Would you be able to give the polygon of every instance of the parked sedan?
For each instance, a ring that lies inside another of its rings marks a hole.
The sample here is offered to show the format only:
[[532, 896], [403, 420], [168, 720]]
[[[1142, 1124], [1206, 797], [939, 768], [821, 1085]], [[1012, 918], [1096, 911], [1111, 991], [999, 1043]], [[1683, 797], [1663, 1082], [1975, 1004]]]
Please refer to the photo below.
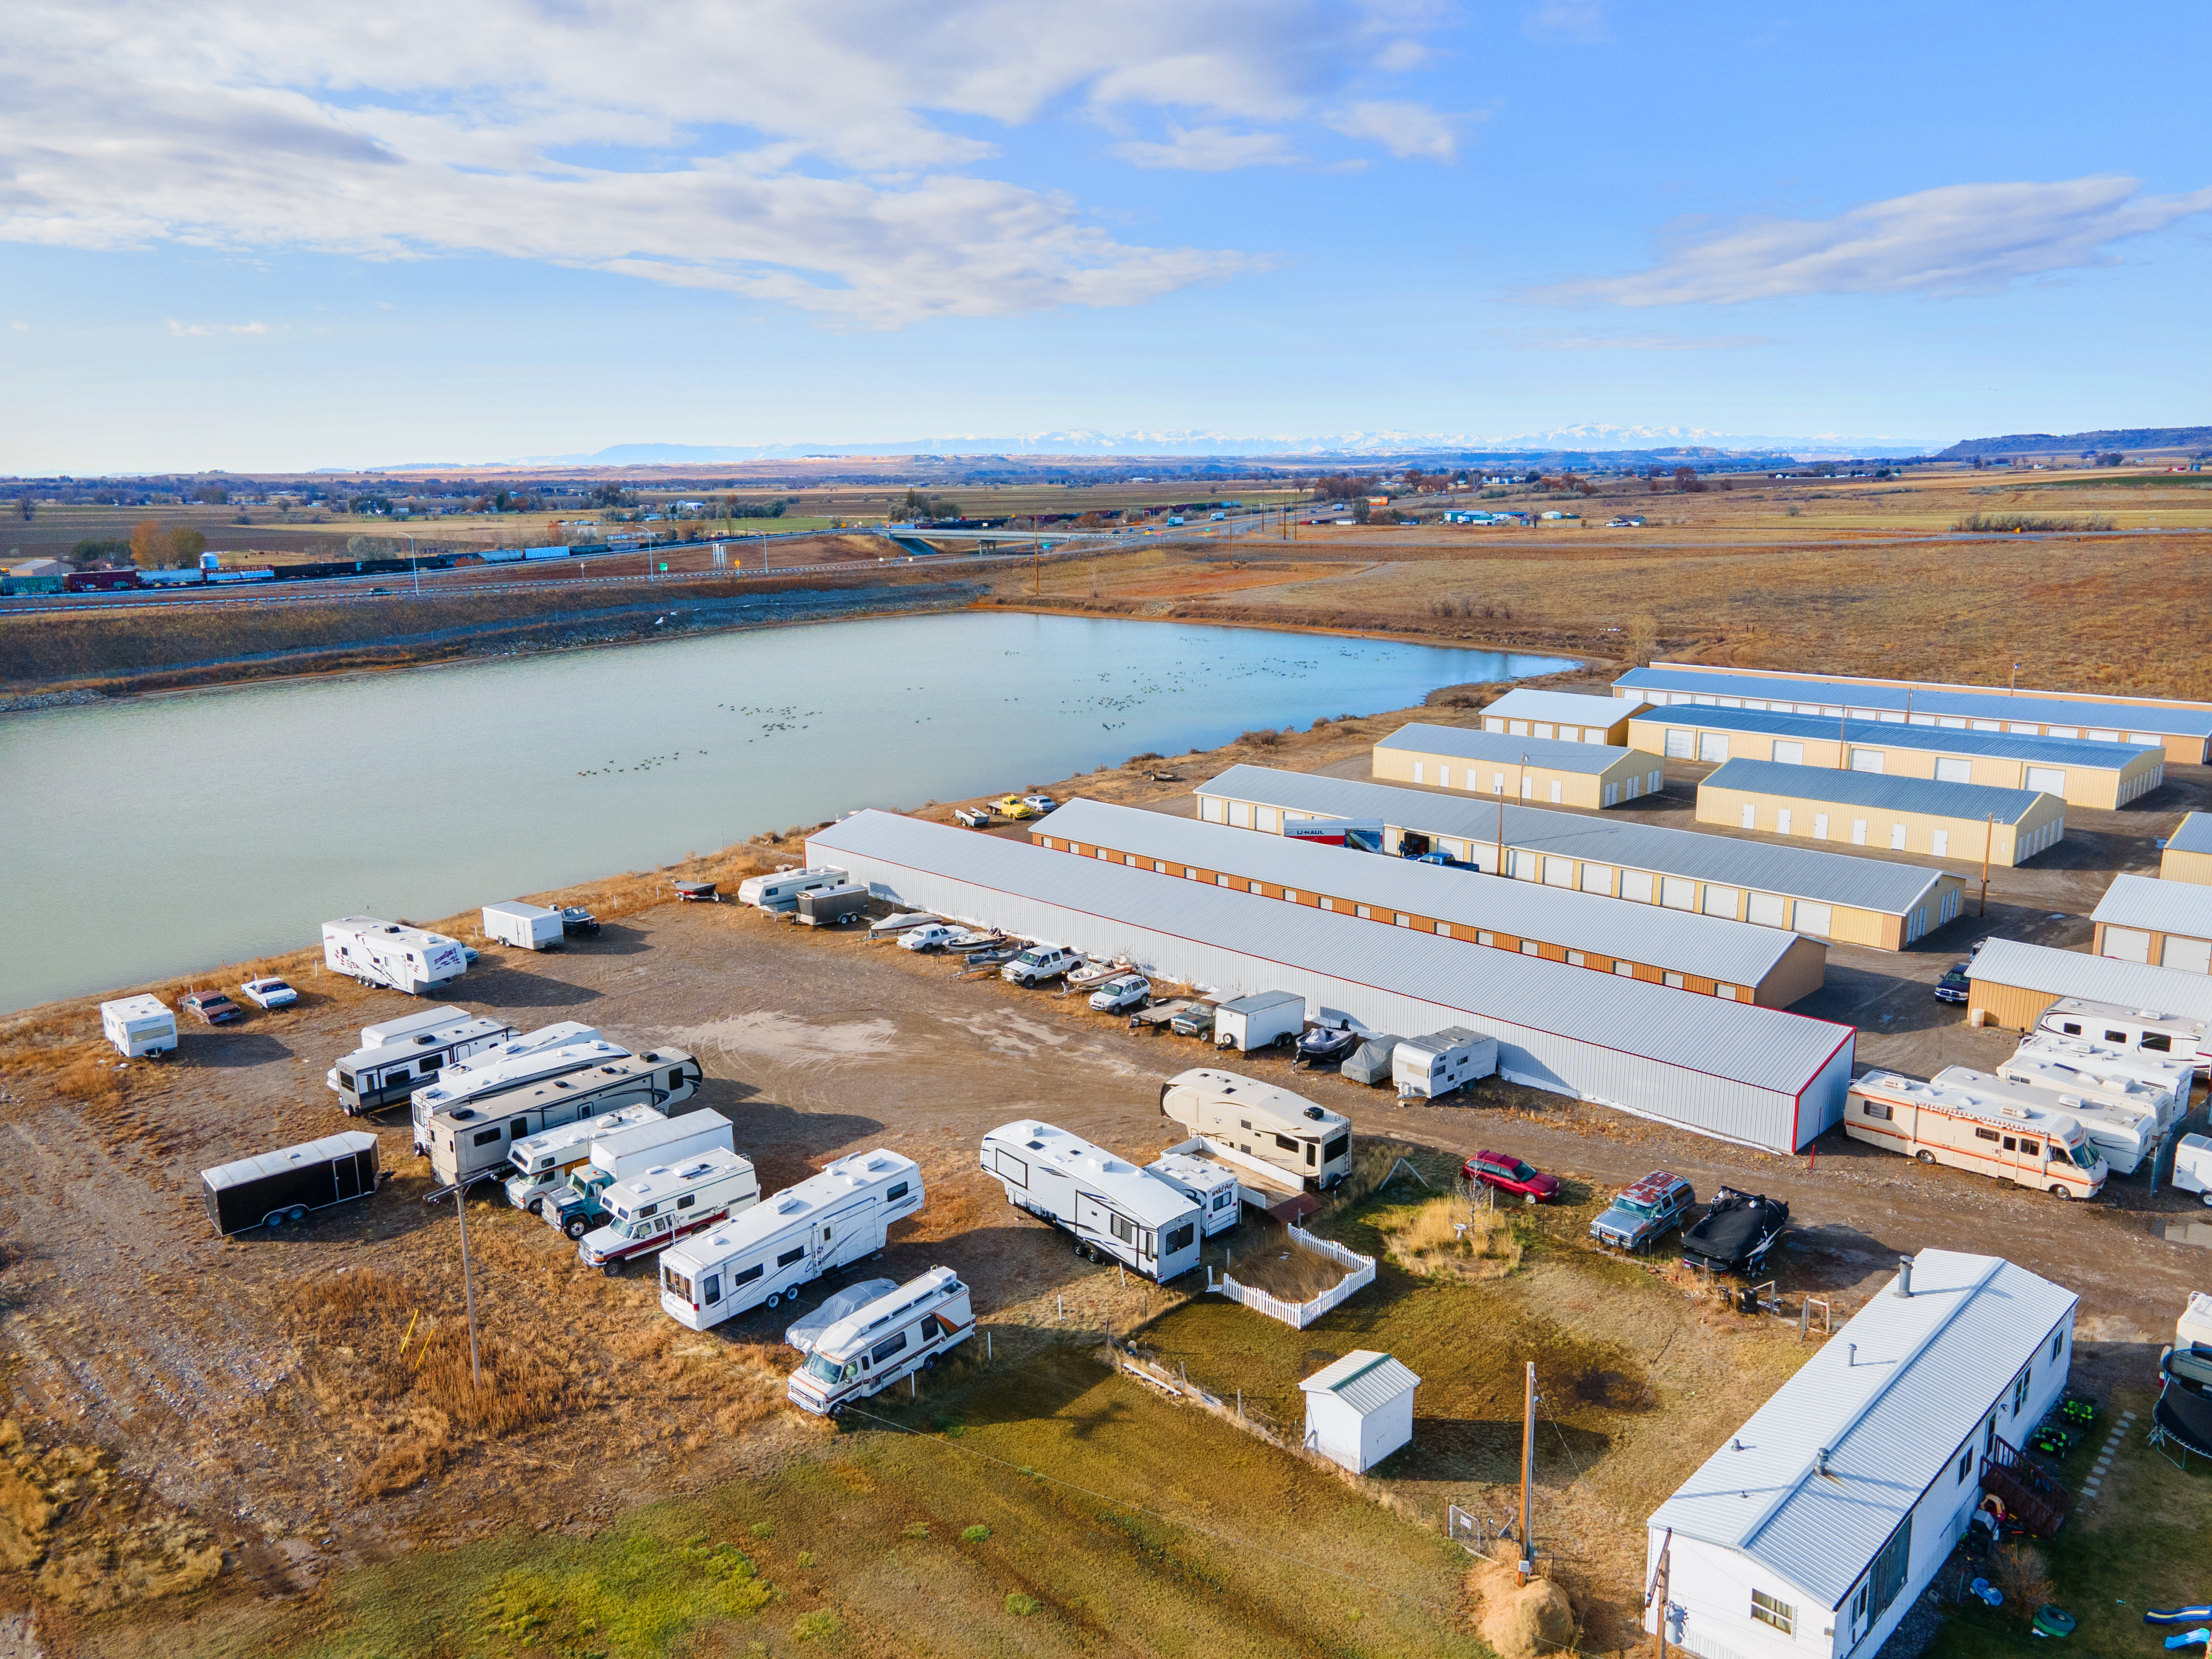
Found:
[[1558, 1195], [1560, 1185], [1557, 1177], [1540, 1172], [1513, 1156], [1484, 1149], [1464, 1162], [1461, 1173], [1463, 1180], [1470, 1183], [1478, 1183], [1523, 1197], [1529, 1203], [1548, 1202]]
[[1091, 994], [1088, 1004], [1093, 1011], [1112, 1013], [1132, 1011], [1144, 1006], [1151, 995], [1150, 981], [1142, 975], [1127, 974], [1108, 981]]
[[183, 998], [181, 1006], [204, 1023], [218, 1024], [243, 1018], [243, 1011], [228, 996], [219, 992], [211, 991], [207, 993], [193, 993]]
[[908, 951], [924, 952], [943, 949], [961, 938], [963, 931], [941, 924], [933, 923], [908, 930], [900, 935], [897, 941], [900, 948]]
[[1030, 807], [1038, 816], [1048, 814], [1055, 810], [1058, 804], [1053, 797], [1043, 793], [1031, 793], [1021, 797], [1022, 803]]
[[1962, 962], [1954, 964], [1943, 974], [1935, 988], [1934, 995], [1937, 1000], [1954, 1004], [1965, 1004], [1969, 1000], [1971, 983], [1969, 976], [1970, 963]]
[[256, 1005], [266, 1010], [290, 1004], [296, 1000], [297, 994], [287, 982], [275, 976], [262, 976], [243, 982], [240, 988], [241, 994]]

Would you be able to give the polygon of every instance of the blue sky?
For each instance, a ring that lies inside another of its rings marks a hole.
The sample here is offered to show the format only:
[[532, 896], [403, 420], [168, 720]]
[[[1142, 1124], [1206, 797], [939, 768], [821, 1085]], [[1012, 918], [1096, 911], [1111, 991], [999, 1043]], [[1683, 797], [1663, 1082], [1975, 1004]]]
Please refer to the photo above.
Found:
[[1582, 425], [1939, 442], [1992, 432], [2212, 422], [2204, 394], [2212, 179], [2200, 74], [2212, 29], [2202, 8], [2154, 7], [2121, 25], [2074, 7], [1671, 7], [1557, 0], [1487, 8], [1425, 0], [1095, 0], [1080, 6], [957, 0], [726, 3], [395, 0], [358, 15], [261, 0], [32, 0], [0, 68], [1, 472], [303, 467], [588, 452], [615, 442], [836, 443], [1079, 429], [1322, 436], [1382, 430], [1493, 440]]

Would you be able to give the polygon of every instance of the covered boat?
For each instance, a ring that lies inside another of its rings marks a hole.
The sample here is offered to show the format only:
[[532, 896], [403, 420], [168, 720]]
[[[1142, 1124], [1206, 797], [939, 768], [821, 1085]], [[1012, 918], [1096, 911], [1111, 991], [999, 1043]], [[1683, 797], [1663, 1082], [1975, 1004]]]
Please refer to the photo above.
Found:
[[1762, 1268], [1767, 1253], [1786, 1230], [1789, 1218], [1788, 1204], [1759, 1194], [1740, 1193], [1723, 1187], [1718, 1191], [1706, 1216], [1681, 1234], [1684, 1265], [1717, 1273], [1750, 1274]]

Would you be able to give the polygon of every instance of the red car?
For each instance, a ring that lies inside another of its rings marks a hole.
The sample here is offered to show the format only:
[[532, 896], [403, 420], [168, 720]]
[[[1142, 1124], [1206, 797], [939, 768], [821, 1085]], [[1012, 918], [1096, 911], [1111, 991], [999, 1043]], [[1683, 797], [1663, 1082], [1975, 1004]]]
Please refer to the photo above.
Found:
[[1559, 1194], [1560, 1184], [1557, 1177], [1539, 1171], [1513, 1156], [1484, 1149], [1466, 1161], [1462, 1167], [1462, 1179], [1471, 1183], [1478, 1182], [1505, 1192], [1518, 1194], [1532, 1203], [1548, 1202]]
[[243, 1010], [228, 996], [219, 992], [194, 993], [182, 999], [182, 1006], [208, 1024], [218, 1024], [243, 1018]]

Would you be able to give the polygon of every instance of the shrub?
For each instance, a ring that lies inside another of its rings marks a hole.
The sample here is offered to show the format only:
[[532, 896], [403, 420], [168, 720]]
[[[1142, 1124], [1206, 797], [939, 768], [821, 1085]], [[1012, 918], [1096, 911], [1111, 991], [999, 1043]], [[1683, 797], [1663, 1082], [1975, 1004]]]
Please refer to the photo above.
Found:
[[793, 1624], [792, 1635], [795, 1640], [803, 1642], [833, 1636], [841, 1629], [840, 1623], [834, 1614], [827, 1611], [817, 1611], [800, 1615]]
[[775, 1527], [773, 1522], [763, 1522], [751, 1524], [750, 1528], [750, 1535], [756, 1539], [763, 1540], [772, 1539], [775, 1534]]
[[1279, 745], [1281, 740], [1280, 732], [1272, 729], [1249, 730], [1242, 734], [1237, 742], [1256, 747], [1271, 748]]
[[960, 1535], [963, 1542], [978, 1543], [988, 1540], [992, 1536], [992, 1529], [985, 1525], [976, 1524], [964, 1528]]
[[1018, 1591], [1008, 1593], [1004, 1605], [1007, 1613], [1014, 1617], [1027, 1618], [1039, 1611], [1042, 1605], [1036, 1598]]
[[927, 1522], [916, 1521], [907, 1523], [902, 1529], [902, 1536], [910, 1539], [927, 1539], [931, 1536], [931, 1527]]
[[2047, 1574], [2045, 1559], [2035, 1547], [2023, 1543], [2000, 1547], [1993, 1559], [1991, 1577], [2007, 1597], [2008, 1605], [2024, 1619], [2033, 1619], [2037, 1609], [2051, 1601], [2055, 1592]]

